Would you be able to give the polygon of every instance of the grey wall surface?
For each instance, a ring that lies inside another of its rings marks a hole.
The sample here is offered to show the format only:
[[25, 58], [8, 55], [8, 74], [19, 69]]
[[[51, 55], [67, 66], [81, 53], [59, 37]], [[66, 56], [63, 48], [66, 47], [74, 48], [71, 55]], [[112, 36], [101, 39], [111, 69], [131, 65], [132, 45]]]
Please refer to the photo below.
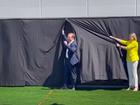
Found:
[[140, 0], [0, 0], [0, 18], [49, 18], [58, 17], [56, 18], [63, 17], [103, 17], [122, 16], [140, 16]]

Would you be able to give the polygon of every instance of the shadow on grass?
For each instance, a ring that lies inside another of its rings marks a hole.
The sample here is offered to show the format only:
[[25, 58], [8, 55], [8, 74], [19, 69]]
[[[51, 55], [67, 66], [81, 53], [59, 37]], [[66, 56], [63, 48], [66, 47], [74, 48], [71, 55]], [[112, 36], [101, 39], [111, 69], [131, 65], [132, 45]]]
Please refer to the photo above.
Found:
[[52, 105], [64, 105], [64, 104], [52, 103], [54, 104], [49, 104]]
[[79, 88], [75, 90], [80, 91], [92, 91], [96, 90], [94, 91], [98, 90], [102, 90], [115, 91], [125, 90], [127, 88], [116, 88], [118, 89], [113, 88], [115, 89], [111, 88], [112, 89], [106, 88], [94, 88], [82, 89], [80, 88], [79, 90]]
[[43, 87], [40, 89], [45, 90], [51, 90], [51, 88], [47, 87]]
[[[90, 86], [86, 85], [87, 86], [80, 86], [80, 85], [76, 87], [76, 91], [88, 91], [101, 90], [112, 90], [110, 91], [114, 90], [115, 91], [127, 89], [127, 86], [97, 86], [99, 85], [94, 86]], [[54, 89], [61, 90], [71, 90], [71, 87], [65, 89], [61, 87], [47, 87], [45, 88], [45, 87], [41, 89], [43, 90], [50, 90]]]

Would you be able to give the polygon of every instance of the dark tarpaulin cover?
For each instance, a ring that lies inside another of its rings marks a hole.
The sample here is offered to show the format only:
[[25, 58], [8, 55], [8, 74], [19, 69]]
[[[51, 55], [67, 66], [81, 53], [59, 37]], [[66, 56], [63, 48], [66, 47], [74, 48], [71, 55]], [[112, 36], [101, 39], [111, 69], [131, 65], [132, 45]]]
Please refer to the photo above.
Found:
[[[121, 80], [127, 80], [127, 73], [125, 68], [124, 70], [125, 60], [125, 51], [120, 51], [122, 50], [116, 48], [114, 41], [107, 36], [112, 35], [124, 39], [128, 39], [129, 33], [133, 32], [137, 33], [138, 39], [140, 39], [140, 18], [136, 17], [124, 18], [93, 18], [73, 19], [75, 18], [69, 19], [36, 19], [1, 19], [0, 22], [0, 86], [15, 86], [36, 85], [57, 86], [61, 86], [63, 83], [63, 73], [64, 69], [63, 65], [63, 61], [65, 54], [63, 48], [61, 30], [64, 24], [65, 24], [67, 32], [72, 31], [76, 32], [78, 47], [77, 52], [81, 62], [80, 61], [79, 67], [80, 79], [81, 83], [91, 82], [97, 80], [112, 80], [116, 79]], [[71, 24], [71, 27], [67, 26]], [[138, 68], [138, 73], [140, 71]]]

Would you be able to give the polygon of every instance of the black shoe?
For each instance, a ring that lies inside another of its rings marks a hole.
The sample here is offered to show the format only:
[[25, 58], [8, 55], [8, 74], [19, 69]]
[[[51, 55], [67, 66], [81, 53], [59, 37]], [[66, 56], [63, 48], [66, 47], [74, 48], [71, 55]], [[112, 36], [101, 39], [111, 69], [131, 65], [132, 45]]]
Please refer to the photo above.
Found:
[[67, 89], [69, 88], [65, 85], [60, 89]]

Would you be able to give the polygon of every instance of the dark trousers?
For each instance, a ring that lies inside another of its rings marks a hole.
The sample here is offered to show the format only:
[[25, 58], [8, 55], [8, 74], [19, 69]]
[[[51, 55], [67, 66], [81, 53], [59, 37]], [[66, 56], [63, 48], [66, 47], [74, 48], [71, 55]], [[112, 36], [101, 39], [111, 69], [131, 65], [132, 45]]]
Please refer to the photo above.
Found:
[[66, 57], [64, 64], [65, 68], [64, 73], [64, 85], [68, 86], [69, 84], [69, 80], [70, 82], [73, 88], [74, 87], [76, 86], [77, 75], [76, 66], [75, 64], [74, 67]]

